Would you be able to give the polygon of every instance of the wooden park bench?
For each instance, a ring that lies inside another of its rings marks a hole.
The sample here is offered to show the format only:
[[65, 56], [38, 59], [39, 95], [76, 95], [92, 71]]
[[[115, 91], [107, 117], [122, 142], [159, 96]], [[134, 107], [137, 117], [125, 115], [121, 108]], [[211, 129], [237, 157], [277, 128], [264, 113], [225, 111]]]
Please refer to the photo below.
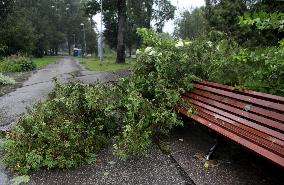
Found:
[[[224, 136], [242, 145], [268, 159], [284, 167], [284, 97], [247, 90], [234, 90], [233, 87], [216, 83], [204, 81], [194, 82], [194, 88], [189, 92], [182, 95], [183, 99], [190, 103], [192, 107], [196, 110], [196, 113], [191, 113], [184, 108], [180, 107], [178, 111], [183, 114]], [[207, 157], [208, 160], [216, 147], [214, 145], [210, 150], [209, 154]]]

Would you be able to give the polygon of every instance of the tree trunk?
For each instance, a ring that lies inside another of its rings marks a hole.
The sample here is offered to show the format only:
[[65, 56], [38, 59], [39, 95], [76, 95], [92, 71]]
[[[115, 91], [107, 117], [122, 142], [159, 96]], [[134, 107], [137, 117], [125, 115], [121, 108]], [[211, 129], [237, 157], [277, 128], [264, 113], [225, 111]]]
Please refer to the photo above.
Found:
[[68, 51], [69, 57], [71, 54], [71, 46], [69, 40], [68, 41]]
[[116, 63], [125, 63], [125, 40], [126, 22], [126, 0], [117, 0], [118, 14], [118, 27], [117, 44], [117, 56]]
[[154, 0], [148, 0], [146, 3], [147, 14], [146, 23], [146, 28], [150, 29], [151, 28], [151, 24], [153, 9]]
[[132, 56], [132, 45], [130, 43], [129, 48], [129, 58], [133, 57]]

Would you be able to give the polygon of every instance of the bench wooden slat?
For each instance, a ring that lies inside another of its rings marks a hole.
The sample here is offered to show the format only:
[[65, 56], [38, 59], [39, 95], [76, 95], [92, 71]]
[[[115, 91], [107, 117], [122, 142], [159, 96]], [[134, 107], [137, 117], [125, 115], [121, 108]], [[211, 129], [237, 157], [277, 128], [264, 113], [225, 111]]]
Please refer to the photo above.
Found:
[[199, 96], [195, 94], [189, 94], [189, 97], [199, 101], [201, 101], [207, 104], [212, 105], [219, 108], [233, 113], [256, 121], [268, 126], [279, 129], [279, 130], [284, 131], [284, 124], [282, 124], [273, 120], [268, 119], [264, 117], [259, 116], [243, 110], [238, 109], [216, 101]]
[[284, 134], [281, 133], [273, 130], [269, 128], [263, 126], [250, 121], [243, 118], [241, 118], [230, 113], [216, 108], [201, 102], [196, 101], [184, 96], [182, 97], [189, 102], [189, 103], [194, 104], [216, 113], [224, 116], [235, 121], [240, 122], [245, 125], [263, 132], [268, 134], [281, 140], [284, 141]]
[[[239, 108], [241, 109], [245, 109], [243, 108], [248, 104], [240, 101], [236, 101], [235, 99], [231, 99], [226, 97], [210, 93], [209, 92], [197, 89], [194, 89], [189, 93], [185, 93], [186, 96], [189, 96], [189, 94], [192, 93], [204, 96], [205, 97], [210, 98], [214, 100], [226, 103]], [[255, 106], [251, 106], [249, 111], [247, 112], [252, 112], [266, 116], [277, 120], [280, 121], [284, 122], [284, 114], [282, 114], [265, 109]]]
[[284, 106], [278, 103], [270, 102], [265, 100], [259, 99], [252, 97], [239, 94], [237, 94], [233, 92], [217, 89], [212, 87], [206, 86], [199, 84], [193, 84], [194, 88], [196, 88], [207, 91], [218, 94], [229, 97], [255, 104], [262, 106], [264, 106], [268, 108], [271, 108], [276, 110], [283, 111], [284, 113]]
[[[245, 125], [241, 123], [230, 119], [223, 116], [210, 111], [202, 108], [198, 106], [193, 105], [193, 108], [197, 110], [199, 112], [197, 113], [198, 115], [201, 113], [205, 113], [205, 114], [213, 116], [215, 119], [220, 121], [221, 123], [226, 122], [230, 124], [234, 125], [234, 126], [244, 130], [246, 132], [250, 133], [266, 140], [270, 143], [274, 143], [280, 145], [278, 146], [284, 147], [284, 141], [278, 139], [265, 133], [252, 128]], [[190, 116], [189, 114], [188, 116]]]
[[[262, 98], [270, 99], [271, 100], [280, 101], [284, 103], [284, 97], [279, 96], [270, 94], [262, 93], [263, 92], [258, 92], [250, 90], [242, 89], [236, 90], [239, 92], [243, 92], [243, 93], [255, 96]], [[232, 91], [237, 91], [235, 90], [234, 90], [232, 86], [220, 84], [214, 82], [202, 81], [198, 81], [195, 83], [198, 83], [211, 86], [220, 88], [225, 89]]]
[[[194, 114], [190, 116], [192, 119], [200, 123], [222, 135], [238, 143], [255, 152], [273, 161], [283, 167], [284, 167], [284, 158], [262, 147], [252, 142], [225, 129], [217, 125], [213, 124], [209, 121], [197, 115]], [[186, 110], [180, 109], [180, 112], [185, 115], [188, 115]]]
[[202, 111], [200, 111], [197, 115], [202, 117], [207, 120], [223, 128], [225, 128], [231, 132], [242, 137], [247, 139], [254, 143], [267, 149], [270, 151], [274, 152], [283, 157], [284, 153], [284, 147], [283, 147], [264, 139], [264, 138], [256, 136], [256, 135], [243, 130], [236, 126], [226, 122], [223, 122], [222, 124], [215, 119], [213, 115], [207, 114]]

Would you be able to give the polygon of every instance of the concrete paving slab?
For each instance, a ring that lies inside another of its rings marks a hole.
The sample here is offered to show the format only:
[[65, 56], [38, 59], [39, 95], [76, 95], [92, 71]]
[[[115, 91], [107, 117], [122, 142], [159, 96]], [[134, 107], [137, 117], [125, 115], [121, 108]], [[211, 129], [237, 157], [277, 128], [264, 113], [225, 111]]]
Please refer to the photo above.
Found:
[[269, 161], [258, 156], [239, 145], [228, 140], [224, 140], [217, 150], [213, 159], [208, 162], [208, 169], [204, 164], [206, 163], [205, 156], [209, 149], [214, 143], [214, 139], [210, 135], [207, 129], [201, 126], [197, 122], [196, 124], [190, 123], [186, 123], [186, 128], [181, 128], [175, 131], [168, 141], [172, 152], [172, 155], [193, 181], [198, 185], [277, 185], [284, 184], [284, 170]]
[[115, 185], [127, 184], [156, 185], [178, 185], [185, 184], [184, 179], [180, 175], [174, 164], [170, 161], [168, 156], [161, 153], [157, 147], [153, 146], [146, 156], [138, 157], [132, 157], [126, 161], [119, 160], [117, 157], [113, 156], [112, 146], [110, 146], [98, 155], [96, 164], [83, 166], [75, 169], [67, 170], [55, 170], [51, 171], [43, 170], [37, 172], [31, 175], [31, 180], [29, 184], [34, 185], [95, 185], [106, 185], [110, 184]]

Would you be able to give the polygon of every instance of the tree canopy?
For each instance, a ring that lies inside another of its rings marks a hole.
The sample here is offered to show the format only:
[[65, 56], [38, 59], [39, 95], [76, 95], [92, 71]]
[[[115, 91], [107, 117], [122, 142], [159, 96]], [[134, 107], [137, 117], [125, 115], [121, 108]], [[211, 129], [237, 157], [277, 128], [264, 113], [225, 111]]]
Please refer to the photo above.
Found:
[[[133, 0], [126, 0], [126, 33], [127, 31], [125, 43], [129, 49], [140, 44], [140, 39], [136, 32], [137, 28], [143, 27], [146, 28], [152, 28], [160, 32], [161, 32], [164, 25], [166, 21], [174, 18], [175, 8], [170, 2], [169, 0], [139, 0], [141, 1]], [[103, 0], [103, 20], [105, 27], [104, 35], [107, 43], [111, 48], [116, 48], [117, 44], [118, 18], [118, 7], [116, 1], [110, 0]], [[91, 0], [86, 2], [85, 6], [86, 14], [90, 15], [94, 15], [100, 11], [100, 0]], [[154, 25], [151, 25], [151, 22], [154, 22]]]
[[60, 47], [67, 47], [70, 53], [73, 45], [81, 45], [82, 41], [82, 28], [79, 24], [84, 23], [86, 33], [89, 37], [88, 41], [91, 46], [87, 48], [88, 52], [92, 53], [96, 51], [94, 45], [96, 42], [96, 32], [91, 28], [92, 24], [92, 20], [84, 14], [82, 7], [82, 3], [76, 0], [64, 0], [60, 1], [56, 0], [24, 0], [18, 1], [2, 0], [0, 7], [1, 11], [0, 48], [2, 48], [0, 55], [8, 55], [18, 53], [23, 53], [32, 54], [38, 56], [42, 56], [47, 53], [48, 49], [54, 53], [57, 53]]
[[[268, 46], [276, 45], [283, 36], [283, 32], [281, 32], [273, 27], [278, 26], [280, 30], [283, 23], [281, 21], [281, 11], [283, 15], [284, 6], [284, 2], [263, 0], [206, 0], [206, 6], [201, 8], [197, 8], [190, 11], [183, 12], [181, 18], [176, 23], [175, 35], [181, 38], [192, 38], [200, 35], [208, 30], [215, 30], [223, 32], [230, 36], [240, 44], [247, 47]], [[247, 24], [242, 24], [245, 26], [240, 26], [240, 21], [240, 17], [242, 23], [249, 23]], [[271, 16], [264, 12], [271, 12]], [[256, 29], [260, 27], [264, 29]], [[274, 23], [274, 26], [270, 25]]]

